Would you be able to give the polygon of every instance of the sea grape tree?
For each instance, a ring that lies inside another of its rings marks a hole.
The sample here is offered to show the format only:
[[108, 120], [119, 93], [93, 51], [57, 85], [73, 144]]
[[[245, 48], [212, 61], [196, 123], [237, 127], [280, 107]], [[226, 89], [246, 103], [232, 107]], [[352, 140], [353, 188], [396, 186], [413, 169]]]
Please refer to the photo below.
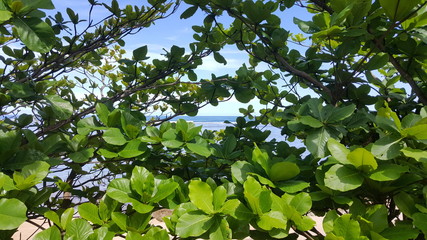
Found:
[[[24, 221], [37, 224], [34, 219], [42, 217], [52, 225], [35, 235], [33, 239], [111, 239], [115, 236], [131, 239], [242, 239], [293, 239], [300, 237], [311, 239], [424, 239], [427, 234], [426, 156], [427, 148], [426, 2], [422, 0], [359, 0], [263, 1], [241, 0], [190, 0], [178, 1], [151, 0], [138, 5], [125, 5], [115, 0], [109, 2], [89, 0], [87, 20], [71, 8], [51, 16], [44, 13], [55, 8], [50, 0], [25, 1], [1, 0], [0, 4], [1, 44], [0, 112], [0, 215], [0, 239], [9, 239]], [[155, 27], [154, 23], [178, 14], [183, 19], [194, 19], [194, 41], [185, 46], [171, 45], [160, 59], [150, 59], [148, 45], [125, 51], [126, 41], [136, 33]], [[225, 129], [211, 132], [182, 119], [175, 122], [168, 121], [178, 115], [196, 116], [200, 108], [233, 98], [243, 103], [258, 102], [266, 107], [256, 113], [251, 105]], [[220, 64], [228, 64], [220, 50], [232, 46], [247, 54], [248, 62], [237, 69], [234, 76], [227, 75], [205, 79], [199, 76], [197, 70], [210, 55]], [[164, 218], [165, 228], [154, 226], [151, 221], [153, 212], [168, 209], [173, 213]], [[265, 125], [274, 126], [283, 135], [283, 139], [271, 139]], [[311, 19], [289, 18], [287, 14], [295, 11], [303, 12]], [[290, 32], [289, 24], [295, 24], [302, 32]], [[289, 146], [292, 141], [301, 141], [300, 147]], [[101, 9], [105, 14], [100, 18], [93, 13]], [[314, 217], [322, 217], [322, 224], [315, 224]], [[154, 111], [161, 117], [149, 117]]]

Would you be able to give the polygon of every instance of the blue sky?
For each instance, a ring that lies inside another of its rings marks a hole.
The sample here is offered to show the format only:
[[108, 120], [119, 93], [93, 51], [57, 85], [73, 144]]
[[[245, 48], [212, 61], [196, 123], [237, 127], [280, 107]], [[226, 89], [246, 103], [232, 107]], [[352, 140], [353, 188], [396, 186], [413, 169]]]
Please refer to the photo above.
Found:
[[[182, 47], [188, 47], [188, 44], [194, 41], [193, 36], [193, 30], [190, 28], [194, 25], [201, 25], [205, 16], [199, 10], [192, 18], [184, 20], [180, 18], [181, 13], [189, 7], [183, 4], [179, 7], [178, 12], [166, 19], [158, 21], [152, 26], [143, 30], [136, 35], [129, 36], [126, 40], [126, 44], [125, 49], [130, 53], [137, 48], [146, 45], [148, 46], [150, 59], [159, 58], [160, 54], [164, 53], [163, 49], [169, 49], [173, 44]], [[248, 66], [246, 54], [231, 46], [227, 46], [220, 52], [227, 60], [227, 65], [217, 64], [212, 56], [203, 60], [204, 64], [196, 72], [199, 77], [209, 79], [212, 73], [218, 76], [227, 74], [234, 75], [235, 71], [245, 62]], [[203, 116], [215, 115], [232, 116], [239, 115], [239, 108], [246, 108], [251, 103], [257, 110], [264, 107], [254, 100], [248, 104], [240, 103], [233, 99], [225, 103], [221, 103], [216, 107], [208, 106], [200, 110], [198, 115]], [[65, 9], [69, 7], [79, 14], [81, 18], [87, 19], [87, 14], [89, 7], [87, 0], [52, 0], [57, 10], [62, 12], [66, 16]], [[282, 24], [286, 29], [292, 32], [300, 32], [298, 28], [292, 23], [292, 19], [295, 15], [302, 19], [308, 20], [308, 14], [306, 14], [304, 9], [294, 8], [278, 14], [284, 16]], [[146, 1], [135, 1], [118, 1], [121, 7], [127, 4], [137, 4]], [[93, 12], [95, 16], [103, 16], [107, 13], [100, 7]], [[259, 70], [263, 70], [267, 67], [261, 65]], [[98, 1], [101, 2], [110, 3], [110, 1]]]

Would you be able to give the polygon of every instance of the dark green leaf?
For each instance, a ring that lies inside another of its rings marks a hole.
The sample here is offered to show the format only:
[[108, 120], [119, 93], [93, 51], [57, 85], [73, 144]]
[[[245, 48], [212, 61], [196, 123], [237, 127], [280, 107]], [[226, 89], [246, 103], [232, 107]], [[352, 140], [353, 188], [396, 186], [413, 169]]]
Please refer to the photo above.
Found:
[[134, 50], [133, 52], [133, 56], [136, 61], [146, 60], [148, 58], [146, 57], [148, 50], [148, 48], [145, 44], [145, 46], [143, 46]]
[[194, 15], [198, 8], [198, 6], [194, 6], [190, 7], [183, 12], [180, 17], [181, 19], [185, 19], [189, 18]]
[[30, 49], [37, 52], [45, 53], [51, 50], [55, 42], [55, 34], [51, 27], [40, 19], [32, 17], [30, 18], [22, 18], [16, 17], [18, 18], [13, 18], [13, 22], [16, 28], [20, 38], [25, 45]]
[[61, 98], [60, 96], [56, 95], [49, 95], [45, 96], [45, 98], [49, 103], [51, 105], [54, 112], [57, 116], [59, 120], [64, 120], [70, 118], [73, 113], [73, 106], [67, 101]]

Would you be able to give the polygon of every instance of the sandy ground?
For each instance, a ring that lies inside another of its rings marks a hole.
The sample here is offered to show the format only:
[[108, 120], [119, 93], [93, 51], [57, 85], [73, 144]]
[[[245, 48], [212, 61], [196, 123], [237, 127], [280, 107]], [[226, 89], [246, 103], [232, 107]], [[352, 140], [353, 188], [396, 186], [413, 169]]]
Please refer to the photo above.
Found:
[[[31, 240], [39, 232], [43, 230], [35, 226], [40, 225], [45, 229], [50, 227], [49, 222], [45, 219], [36, 219], [31, 221], [33, 221], [36, 225], [33, 224], [26, 222], [19, 227], [17, 232], [12, 236], [13, 240]], [[160, 226], [165, 228], [165, 225], [163, 221], [161, 221], [162, 217], [167, 216], [171, 212], [167, 210], [161, 210], [153, 213], [153, 218], [150, 223], [153, 225]], [[323, 218], [315, 216], [310, 216], [316, 223], [317, 229], [323, 233], [322, 222]], [[122, 240], [125, 238], [119, 237], [115, 237], [114, 240]], [[301, 240], [306, 239], [305, 237], [300, 237]], [[244, 240], [248, 240], [251, 238], [247, 238]]]

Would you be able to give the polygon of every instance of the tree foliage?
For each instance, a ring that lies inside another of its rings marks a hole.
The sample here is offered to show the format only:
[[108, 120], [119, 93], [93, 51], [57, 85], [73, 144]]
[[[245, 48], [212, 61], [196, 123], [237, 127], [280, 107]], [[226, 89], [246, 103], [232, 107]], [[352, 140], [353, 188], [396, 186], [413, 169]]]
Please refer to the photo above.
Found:
[[[88, 0], [88, 19], [83, 19], [72, 8], [48, 17], [44, 11], [55, 9], [51, 0], [1, 0], [0, 5], [0, 44], [2, 48], [0, 87], [0, 239], [9, 239], [22, 223], [44, 216], [53, 225], [36, 235], [33, 239], [111, 239], [115, 236], [123, 236], [127, 239], [188, 239], [196, 238], [209, 239], [294, 239], [299, 236], [310, 239], [425, 239], [427, 235], [427, 114], [426, 33], [427, 9], [425, 0], [313, 0], [309, 1], [195, 0], [149, 0], [143, 5], [123, 5], [115, 0], [110, 3]], [[141, 46], [128, 53], [124, 50], [126, 39], [173, 14], [179, 14], [182, 19], [194, 18], [194, 41], [187, 46], [170, 46], [160, 59], [149, 59], [148, 46]], [[221, 131], [209, 131], [184, 120], [168, 121], [178, 115], [196, 116], [199, 108], [232, 99], [245, 103], [257, 101], [266, 106], [256, 114], [250, 105], [235, 122]], [[248, 55], [249, 65], [244, 64], [231, 76], [214, 76], [210, 79], [200, 79], [196, 70], [209, 55], [221, 64], [228, 64], [220, 51], [229, 44]], [[172, 209], [172, 214], [164, 218], [167, 228], [161, 229], [150, 222], [153, 211]], [[303, 7], [312, 20], [288, 19], [286, 13]], [[287, 140], [270, 139], [265, 125], [275, 126]], [[100, 19], [93, 18], [96, 8], [109, 12]], [[285, 27], [293, 22], [303, 33], [291, 32]], [[323, 224], [317, 226], [313, 216], [323, 217]], [[291, 141], [301, 141], [302, 147], [290, 147]], [[203, 13], [205, 18], [198, 23], [195, 13]], [[160, 117], [149, 117], [152, 112], [161, 112]]]

